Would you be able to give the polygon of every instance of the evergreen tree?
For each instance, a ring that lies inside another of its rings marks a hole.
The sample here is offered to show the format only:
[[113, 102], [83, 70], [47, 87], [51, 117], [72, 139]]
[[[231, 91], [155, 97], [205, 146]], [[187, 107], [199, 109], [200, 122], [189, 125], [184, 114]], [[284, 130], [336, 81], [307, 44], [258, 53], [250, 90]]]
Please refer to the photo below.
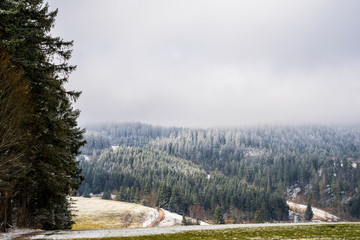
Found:
[[357, 197], [351, 201], [350, 204], [350, 212], [351, 216], [358, 218], [360, 218], [360, 197]]
[[257, 223], [263, 223], [265, 220], [264, 213], [259, 209], [255, 212], [254, 217], [254, 222]]
[[304, 217], [305, 217], [305, 220], [310, 221], [311, 221], [313, 217], [313, 213], [311, 205], [311, 198], [309, 197], [308, 201], [307, 206]]
[[214, 223], [217, 224], [224, 224], [225, 222], [221, 208], [218, 206], [217, 206], [214, 212], [213, 219]]
[[23, 74], [23, 78], [27, 84], [29, 91], [31, 111], [23, 125], [23, 129], [28, 131], [27, 140], [28, 148], [24, 154], [26, 171], [21, 180], [16, 186], [16, 193], [13, 197], [12, 203], [20, 206], [17, 210], [16, 221], [18, 226], [28, 226], [46, 229], [71, 228], [71, 215], [67, 196], [77, 189], [82, 180], [75, 157], [79, 154], [79, 149], [85, 143], [82, 139], [84, 131], [77, 126], [77, 119], [79, 111], [72, 109], [72, 103], [79, 97], [80, 93], [65, 90], [64, 83], [68, 81], [69, 74], [76, 68], [67, 63], [71, 55], [72, 42], [67, 42], [57, 37], [51, 37], [50, 31], [54, 24], [57, 11], [50, 12], [48, 4], [44, 4], [42, 0], [9, 0], [0, 2], [0, 48], [7, 46], [9, 52], [11, 64], [21, 67]]
[[103, 199], [110, 200], [111, 199], [111, 195], [109, 190], [107, 190], [103, 193], [102, 198]]
[[90, 195], [88, 184], [86, 184], [84, 189], [83, 196], [83, 197], [88, 198], [92, 197]]
[[119, 201], [124, 201], [124, 195], [123, 188], [124, 187], [120, 186], [119, 190], [116, 196], [116, 200]]
[[166, 210], [169, 206], [169, 201], [171, 197], [171, 188], [164, 183], [161, 183], [159, 190], [158, 195], [157, 205], [162, 208], [166, 208]]
[[170, 211], [173, 211], [182, 214], [184, 210], [184, 199], [180, 189], [176, 186], [174, 186], [172, 190], [172, 193], [169, 202], [169, 207]]
[[182, 225], [188, 225], [188, 224], [185, 214], [183, 214], [182, 217]]

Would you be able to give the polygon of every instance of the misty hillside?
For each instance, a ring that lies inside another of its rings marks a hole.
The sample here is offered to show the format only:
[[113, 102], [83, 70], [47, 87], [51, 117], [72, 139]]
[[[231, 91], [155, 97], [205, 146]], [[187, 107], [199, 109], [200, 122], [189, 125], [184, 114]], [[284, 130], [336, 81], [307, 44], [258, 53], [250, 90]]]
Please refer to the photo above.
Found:
[[228, 129], [206, 129], [166, 128], [137, 123], [125, 123], [123, 124], [100, 125], [87, 127], [87, 145], [82, 148], [83, 155], [79, 156], [80, 163], [85, 179], [79, 190], [79, 195], [113, 191], [119, 200], [133, 202], [140, 202], [145, 205], [162, 207], [168, 210], [200, 219], [211, 219], [220, 222], [224, 219], [214, 217], [217, 211], [228, 220], [234, 222], [253, 221], [260, 222], [273, 220], [278, 221], [288, 220], [287, 198], [305, 204], [310, 196], [312, 205], [321, 208], [325, 208], [345, 219], [354, 220], [360, 217], [360, 203], [358, 190], [360, 185], [360, 127], [301, 126], [297, 127], [260, 127]]

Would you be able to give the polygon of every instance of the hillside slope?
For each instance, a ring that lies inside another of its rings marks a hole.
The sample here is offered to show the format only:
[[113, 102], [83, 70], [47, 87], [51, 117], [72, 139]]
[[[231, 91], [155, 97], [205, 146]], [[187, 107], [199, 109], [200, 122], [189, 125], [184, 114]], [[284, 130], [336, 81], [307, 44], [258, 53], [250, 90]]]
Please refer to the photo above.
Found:
[[80, 195], [91, 192], [98, 193], [105, 191], [118, 192], [119, 200], [142, 203], [151, 206], [158, 206], [168, 210], [196, 218], [205, 219], [213, 218], [215, 209], [219, 208], [226, 220], [235, 223], [243, 222], [286, 221], [288, 216], [288, 208], [284, 199], [296, 199], [300, 203], [306, 203], [306, 199], [311, 198], [313, 207], [325, 208], [343, 219], [355, 220], [360, 218], [360, 167], [360, 127], [338, 126], [289, 126], [216, 129], [192, 129], [155, 127], [138, 123], [124, 123], [126, 124], [101, 125], [88, 128], [88, 145], [84, 147], [84, 155], [78, 157], [85, 179], [79, 191]]
[[74, 223], [72, 230], [85, 229], [96, 229], [119, 228], [123, 228], [146, 227], [157, 218], [158, 213], [156, 209], [136, 204], [124, 202], [91, 198], [75, 197], [73, 199], [74, 203], [73, 207], [76, 215], [73, 219]]
[[[331, 221], [329, 222], [336, 221], [340, 221], [340, 218], [332, 214], [320, 209], [313, 207], [312, 206], [313, 215], [314, 213], [312, 220], [325, 221]], [[287, 201], [287, 205], [288, 204], [291, 211], [295, 212], [304, 216], [307, 207], [308, 206], [303, 204], [299, 204], [289, 201]]]

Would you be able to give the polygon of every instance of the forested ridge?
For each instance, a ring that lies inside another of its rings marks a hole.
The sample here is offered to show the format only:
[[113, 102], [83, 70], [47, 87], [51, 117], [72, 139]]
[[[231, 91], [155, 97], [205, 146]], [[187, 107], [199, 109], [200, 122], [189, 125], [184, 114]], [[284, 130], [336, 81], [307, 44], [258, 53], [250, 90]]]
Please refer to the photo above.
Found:
[[[88, 144], [82, 148], [83, 153], [80, 157], [85, 180], [80, 189], [80, 194], [107, 192], [114, 190], [119, 200], [140, 202], [146, 205], [157, 206], [197, 218], [212, 218], [217, 207], [223, 214], [234, 222], [249, 221], [279, 221], [288, 219], [288, 208], [284, 200], [293, 198], [297, 201], [305, 203], [310, 196], [313, 206], [327, 208], [344, 218], [351, 219], [359, 218], [359, 197], [358, 190], [360, 182], [359, 168], [360, 144], [360, 127], [326, 126], [274, 126], [222, 129], [165, 128], [138, 123], [116, 124], [89, 126], [86, 137]], [[294, 197], [295, 190], [299, 193]]]
[[80, 153], [79, 149], [84, 143], [83, 136], [84, 130], [77, 126], [78, 110], [73, 109], [72, 104], [79, 96], [80, 92], [66, 90], [64, 86], [75, 67], [67, 63], [71, 55], [72, 42], [65, 41], [58, 37], [51, 36], [50, 31], [54, 25], [57, 11], [50, 11], [48, 4], [40, 0], [5, 0], [0, 2], [0, 232], [12, 227], [26, 227], [46, 229], [70, 229], [72, 224], [72, 216], [68, 196], [76, 191], [82, 179], [75, 157]]

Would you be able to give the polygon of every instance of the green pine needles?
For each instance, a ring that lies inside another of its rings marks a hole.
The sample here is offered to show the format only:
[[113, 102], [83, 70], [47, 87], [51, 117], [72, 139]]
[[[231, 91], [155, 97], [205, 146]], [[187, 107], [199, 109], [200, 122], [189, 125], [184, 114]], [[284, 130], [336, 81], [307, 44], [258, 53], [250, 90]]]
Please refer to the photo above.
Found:
[[[42, 0], [6, 0], [0, 2], [0, 49], [8, 55], [9, 62], [0, 62], [2, 66], [21, 72], [21, 84], [24, 84], [22, 97], [26, 103], [22, 108], [15, 108], [20, 112], [14, 113], [13, 120], [19, 122], [10, 131], [22, 133], [21, 139], [12, 139], [16, 144], [0, 148], [0, 160], [2, 165], [5, 161], [12, 163], [5, 166], [5, 170], [12, 165], [18, 166], [20, 172], [13, 177], [13, 173], [8, 171], [0, 176], [1, 183], [8, 183], [6, 187], [1, 184], [0, 188], [1, 208], [1, 230], [4, 231], [15, 224], [19, 227], [32, 227], [46, 229], [63, 229], [70, 228], [72, 223], [68, 200], [68, 196], [79, 187], [82, 180], [75, 157], [79, 154], [79, 148], [84, 145], [83, 135], [84, 131], [77, 126], [79, 111], [73, 109], [72, 104], [79, 97], [80, 92], [68, 91], [64, 88], [64, 84], [75, 67], [68, 64], [71, 54], [72, 43], [50, 35], [50, 30], [54, 25], [57, 11], [49, 11], [49, 5]], [[9, 81], [14, 83], [7, 87], [12, 90], [18, 86], [12, 76]], [[11, 99], [4, 96], [2, 107], [9, 103]], [[10, 128], [1, 121], [1, 130]], [[0, 145], [4, 145], [7, 139], [1, 139]], [[21, 118], [15, 118], [16, 114], [20, 114]], [[4, 91], [3, 85], [0, 91]], [[12, 156], [5, 159], [7, 155]], [[5, 118], [2, 114], [0, 118]]]
[[305, 217], [305, 220], [310, 221], [312, 220], [314, 214], [313, 213], [311, 205], [311, 198], [309, 197], [308, 201], [307, 206], [304, 217]]

